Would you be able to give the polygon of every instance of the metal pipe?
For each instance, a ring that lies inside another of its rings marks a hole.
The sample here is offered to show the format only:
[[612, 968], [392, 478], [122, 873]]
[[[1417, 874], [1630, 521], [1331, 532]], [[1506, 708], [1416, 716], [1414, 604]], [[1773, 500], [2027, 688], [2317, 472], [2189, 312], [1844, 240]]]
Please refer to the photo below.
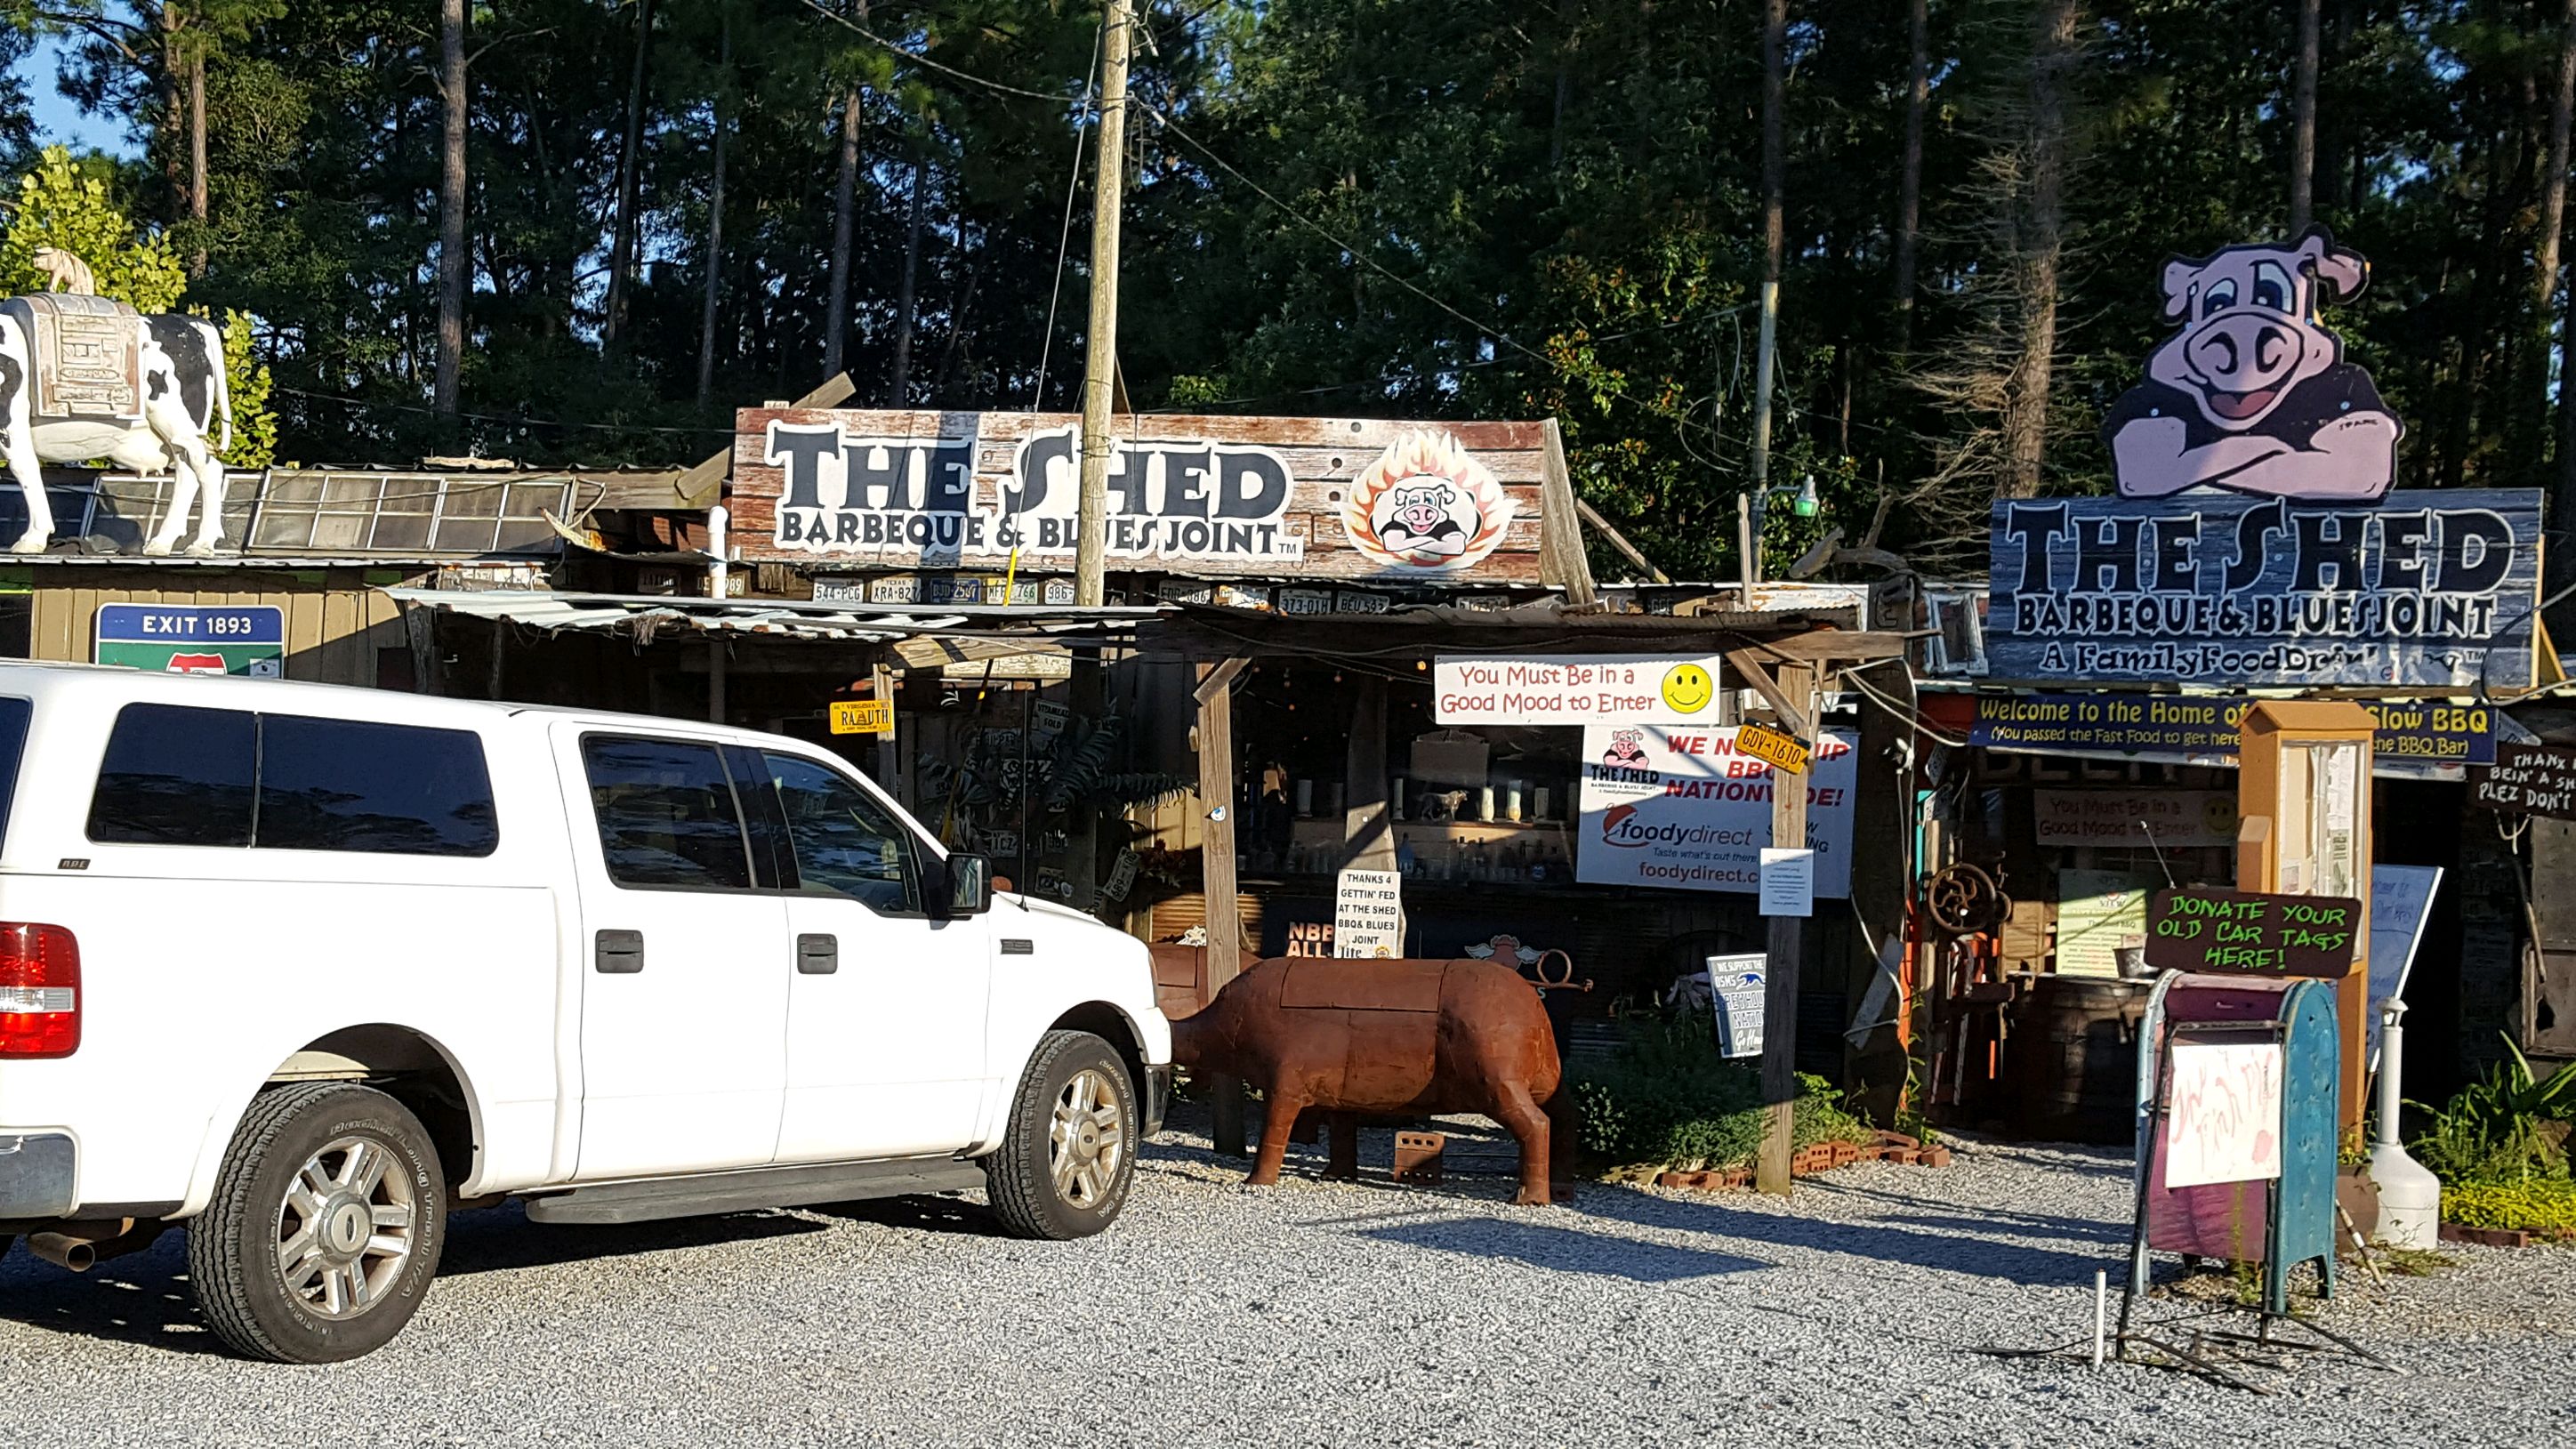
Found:
[[90, 1240], [48, 1232], [31, 1235], [26, 1241], [30, 1251], [40, 1258], [73, 1272], [85, 1272], [95, 1263], [95, 1246]]
[[113, 1257], [135, 1250], [156, 1238], [164, 1225], [155, 1220], [137, 1231], [133, 1218], [63, 1223], [57, 1229], [27, 1236], [27, 1247], [38, 1257], [73, 1272], [85, 1272], [103, 1257]]
[[720, 600], [729, 597], [729, 510], [721, 503], [707, 509], [707, 551], [711, 557], [708, 579], [708, 596]]

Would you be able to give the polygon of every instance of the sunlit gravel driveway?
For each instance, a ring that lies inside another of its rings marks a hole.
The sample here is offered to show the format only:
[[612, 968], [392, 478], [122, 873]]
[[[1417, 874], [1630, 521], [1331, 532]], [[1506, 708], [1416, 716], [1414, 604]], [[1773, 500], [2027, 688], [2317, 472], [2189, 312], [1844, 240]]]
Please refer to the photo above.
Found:
[[[2274, 1398], [2227, 1391], [2166, 1370], [1986, 1358], [1979, 1345], [2047, 1346], [2089, 1331], [2091, 1274], [2122, 1251], [2125, 1168], [2090, 1150], [1965, 1145], [1947, 1170], [1864, 1164], [1801, 1187], [1794, 1201], [1600, 1187], [1557, 1209], [1512, 1208], [1503, 1178], [1474, 1175], [1435, 1189], [1318, 1183], [1319, 1150], [1300, 1148], [1280, 1189], [1242, 1189], [1185, 1119], [1148, 1149], [1127, 1218], [1105, 1237], [1066, 1246], [1004, 1240], [973, 1201], [917, 1199], [614, 1229], [534, 1226], [512, 1208], [458, 1215], [434, 1295], [392, 1347], [349, 1366], [281, 1369], [226, 1357], [188, 1304], [179, 1239], [73, 1278], [16, 1250], [0, 1267], [0, 1445], [851, 1445], [2028, 1445], [2542, 1445], [2576, 1433], [2576, 1251], [2457, 1249], [2455, 1271], [2377, 1291], [2351, 1278], [2326, 1320], [2395, 1361], [2397, 1375], [2322, 1363], [2273, 1377]], [[1368, 1138], [1363, 1158], [1382, 1170], [1384, 1135]]]

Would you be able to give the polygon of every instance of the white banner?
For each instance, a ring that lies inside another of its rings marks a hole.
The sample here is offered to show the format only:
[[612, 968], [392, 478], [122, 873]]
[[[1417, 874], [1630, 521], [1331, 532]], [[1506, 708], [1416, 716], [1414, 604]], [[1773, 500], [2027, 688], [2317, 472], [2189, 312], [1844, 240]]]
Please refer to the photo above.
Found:
[[[1732, 729], [1713, 726], [1597, 725], [1585, 729], [1576, 878], [1581, 882], [1751, 893], [1761, 888], [1761, 852], [1771, 845], [1772, 766], [1735, 750]], [[1813, 895], [1823, 899], [1849, 896], [1857, 763], [1854, 733], [1827, 731], [1816, 740], [1808, 775], [1787, 777], [1808, 790], [1807, 848], [1813, 850]]]
[[2282, 1050], [2279, 1044], [2183, 1043], [2173, 1046], [2165, 1131], [2163, 1185], [2168, 1188], [2271, 1179], [2281, 1176]]
[[1655, 721], [1672, 723], [1729, 722], [1733, 713], [1721, 695], [1719, 656], [1623, 655], [1532, 656], [1499, 658], [1442, 655], [1434, 658], [1435, 719], [1439, 724], [1585, 725]]

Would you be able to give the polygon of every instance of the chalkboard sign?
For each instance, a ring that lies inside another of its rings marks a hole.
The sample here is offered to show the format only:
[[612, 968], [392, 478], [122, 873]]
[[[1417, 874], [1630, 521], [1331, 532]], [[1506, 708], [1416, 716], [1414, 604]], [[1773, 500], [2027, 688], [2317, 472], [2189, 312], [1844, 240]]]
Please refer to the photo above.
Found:
[[2353, 973], [2357, 932], [2365, 925], [2359, 902], [2352, 898], [2256, 893], [2196, 887], [2157, 891], [2150, 901], [2145, 953], [2149, 966], [2188, 972], [2339, 979]]
[[2503, 812], [2576, 819], [2576, 747], [2569, 746], [2498, 743], [2494, 765], [2474, 775], [2473, 797], [2478, 804]]

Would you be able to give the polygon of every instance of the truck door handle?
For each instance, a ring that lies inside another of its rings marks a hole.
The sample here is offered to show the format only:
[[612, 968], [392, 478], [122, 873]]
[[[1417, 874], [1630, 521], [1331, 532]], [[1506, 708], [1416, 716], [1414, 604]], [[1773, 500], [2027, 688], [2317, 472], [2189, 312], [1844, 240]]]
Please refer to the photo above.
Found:
[[796, 967], [799, 974], [810, 975], [836, 974], [838, 962], [836, 936], [826, 933], [804, 933], [797, 937]]
[[644, 943], [641, 931], [601, 929], [595, 933], [594, 970], [601, 974], [639, 974], [644, 966]]

